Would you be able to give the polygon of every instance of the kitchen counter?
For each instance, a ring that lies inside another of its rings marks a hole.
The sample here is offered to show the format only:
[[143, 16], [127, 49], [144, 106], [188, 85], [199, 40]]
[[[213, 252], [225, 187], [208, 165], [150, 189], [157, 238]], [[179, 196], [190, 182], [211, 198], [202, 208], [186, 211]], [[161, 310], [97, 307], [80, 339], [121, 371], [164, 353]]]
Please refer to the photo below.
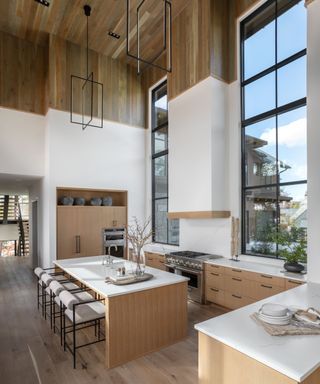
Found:
[[[250, 318], [250, 315], [259, 310], [262, 304], [269, 302], [302, 308], [314, 307], [320, 309], [320, 284], [307, 283], [306, 284], [226, 314], [195, 325], [200, 334], [204, 335], [229, 347], [282, 374], [298, 383], [302, 382], [320, 367], [320, 336], [289, 336], [273, 337], [266, 333], [264, 329]], [[199, 360], [201, 368], [201, 359], [211, 358], [206, 356], [208, 349], [202, 356], [200, 347], [200, 355]], [[291, 381], [278, 381], [282, 383], [286, 383]], [[309, 382], [316, 383], [320, 381], [311, 381]], [[200, 382], [206, 383], [206, 380]], [[222, 381], [226, 383], [229, 381]]]
[[209, 260], [205, 263], [216, 265], [227, 267], [240, 269], [252, 272], [260, 273], [284, 278], [303, 282], [307, 282], [307, 274], [299, 274], [287, 272], [283, 272], [284, 268], [280, 266], [255, 262], [247, 261], [235, 261], [222, 257], [224, 258]]
[[[178, 283], [187, 282], [188, 278], [150, 267], [146, 267], [145, 272], [150, 273], [154, 276], [152, 279], [144, 282], [120, 286], [105, 283], [105, 269], [102, 265], [102, 260], [103, 256], [94, 256], [88, 257], [58, 260], [54, 261], [54, 264], [59, 267], [78, 280], [99, 294], [105, 297], [110, 297], [132, 293]], [[115, 257], [112, 258], [116, 262], [123, 262], [125, 261]]]
[[[54, 264], [104, 298], [106, 318], [105, 325], [105, 337], [106, 341], [105, 348], [107, 368], [112, 368], [126, 363], [147, 354], [161, 349], [184, 339], [187, 335], [187, 278], [156, 269], [147, 267], [145, 271], [154, 274], [152, 280], [124, 286], [118, 286], [105, 283], [105, 269], [102, 265], [102, 256], [89, 257], [56, 260]], [[125, 260], [112, 258], [121, 262]]]

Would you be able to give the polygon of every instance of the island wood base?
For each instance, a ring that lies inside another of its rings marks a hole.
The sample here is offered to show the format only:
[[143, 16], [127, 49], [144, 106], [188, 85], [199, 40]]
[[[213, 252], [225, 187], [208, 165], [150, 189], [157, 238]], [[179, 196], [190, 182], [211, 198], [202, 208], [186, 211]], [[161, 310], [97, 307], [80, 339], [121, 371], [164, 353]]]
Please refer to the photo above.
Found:
[[187, 282], [174, 284], [129, 294], [110, 297], [105, 299], [106, 309], [106, 364], [108, 368], [117, 366], [177, 342], [186, 337], [187, 333]]
[[[200, 332], [199, 333], [199, 384], [276, 384], [297, 384], [298, 382], [253, 359], [230, 347]], [[320, 369], [318, 369], [301, 383], [305, 384], [320, 384]]]

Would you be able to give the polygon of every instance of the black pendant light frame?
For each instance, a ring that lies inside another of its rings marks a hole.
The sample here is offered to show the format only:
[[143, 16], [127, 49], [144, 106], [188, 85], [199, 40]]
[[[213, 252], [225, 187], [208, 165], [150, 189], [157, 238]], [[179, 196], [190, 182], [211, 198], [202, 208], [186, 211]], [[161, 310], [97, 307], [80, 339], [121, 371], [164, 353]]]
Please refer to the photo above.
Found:
[[[137, 24], [136, 29], [136, 38], [137, 50], [136, 54], [130, 52], [130, 18], [131, 0], [127, 0], [127, 35], [126, 44], [127, 56], [137, 60], [138, 69], [136, 73], [141, 74], [142, 71], [140, 67], [140, 62], [146, 64], [145, 68], [152, 66], [161, 70], [171, 73], [172, 71], [172, 6], [170, 1], [166, 0], [160, 0], [164, 2], [163, 3], [164, 20], [163, 29], [163, 44], [159, 52], [150, 60], [143, 59], [140, 55], [140, 11], [143, 4], [148, 0], [142, 0], [137, 7], [136, 12], [136, 20]], [[156, 64], [155, 61], [166, 51], [168, 52], [167, 63], [166, 67]], [[167, 35], [168, 24], [169, 26], [169, 38]]]
[[[94, 80], [93, 76], [93, 72], [89, 73], [89, 48], [88, 44], [89, 40], [89, 17], [91, 14], [91, 8], [88, 4], [83, 7], [85, 15], [87, 19], [86, 38], [87, 43], [86, 48], [86, 77], [82, 77], [74, 75], [71, 75], [71, 81], [70, 104], [70, 122], [76, 124], [81, 125], [84, 131], [88, 126], [98, 128], [103, 128], [103, 83], [98, 82]], [[73, 86], [75, 82], [79, 80], [83, 82], [82, 87], [82, 101], [81, 105], [82, 113], [82, 120], [81, 122], [73, 120]], [[93, 117], [93, 87], [95, 83], [98, 87], [101, 86], [101, 121], [99, 125], [91, 124]], [[91, 85], [91, 91], [90, 114], [90, 118], [88, 122], [85, 122], [85, 116], [84, 105], [83, 92], [87, 84]]]

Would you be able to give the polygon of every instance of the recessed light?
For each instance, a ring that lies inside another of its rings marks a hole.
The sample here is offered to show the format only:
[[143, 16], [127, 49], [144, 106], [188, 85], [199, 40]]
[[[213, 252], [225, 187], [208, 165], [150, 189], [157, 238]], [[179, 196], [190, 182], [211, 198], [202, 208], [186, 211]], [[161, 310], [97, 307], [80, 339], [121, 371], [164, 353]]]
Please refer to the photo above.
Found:
[[49, 7], [50, 4], [49, 1], [45, 0], [35, 0], [36, 2], [47, 7]]
[[112, 38], [119, 39], [120, 39], [120, 35], [114, 32], [110, 31], [109, 30], [108, 35], [111, 36]]

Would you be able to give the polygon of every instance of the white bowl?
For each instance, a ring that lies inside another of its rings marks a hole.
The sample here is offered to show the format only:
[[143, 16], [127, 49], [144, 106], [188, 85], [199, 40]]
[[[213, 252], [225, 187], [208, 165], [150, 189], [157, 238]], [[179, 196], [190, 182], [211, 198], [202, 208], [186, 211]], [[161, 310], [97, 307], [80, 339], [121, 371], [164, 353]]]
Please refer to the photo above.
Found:
[[279, 304], [267, 303], [261, 307], [261, 313], [267, 316], [278, 317], [283, 317], [287, 316], [288, 312], [288, 308], [284, 306]]

